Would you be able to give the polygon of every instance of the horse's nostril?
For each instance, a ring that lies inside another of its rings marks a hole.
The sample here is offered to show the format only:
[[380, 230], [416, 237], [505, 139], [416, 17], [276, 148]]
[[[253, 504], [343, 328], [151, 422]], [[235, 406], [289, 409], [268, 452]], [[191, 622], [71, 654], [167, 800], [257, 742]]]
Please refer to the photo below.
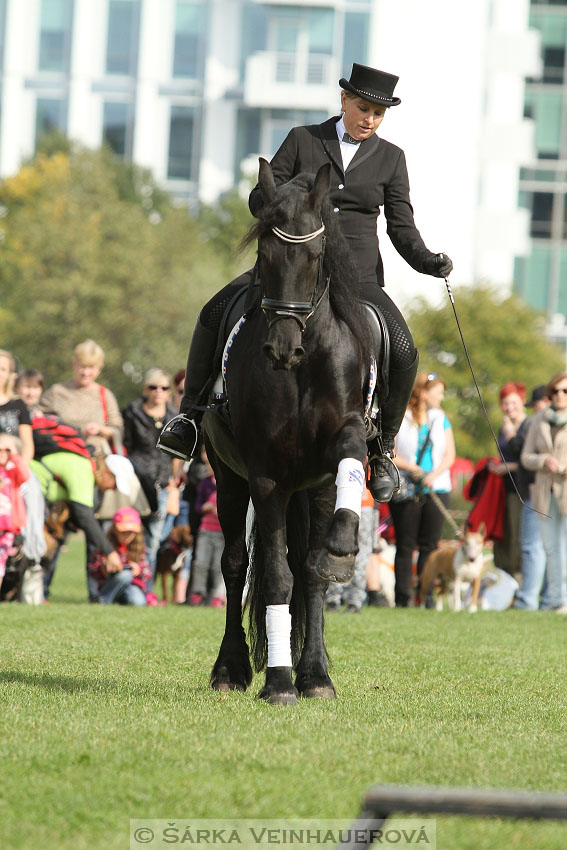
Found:
[[294, 348], [294, 355], [298, 358], [302, 358], [305, 354], [305, 349], [301, 346]]
[[263, 345], [262, 349], [264, 353], [268, 358], [273, 359], [274, 357], [274, 347], [272, 343], [267, 342]]

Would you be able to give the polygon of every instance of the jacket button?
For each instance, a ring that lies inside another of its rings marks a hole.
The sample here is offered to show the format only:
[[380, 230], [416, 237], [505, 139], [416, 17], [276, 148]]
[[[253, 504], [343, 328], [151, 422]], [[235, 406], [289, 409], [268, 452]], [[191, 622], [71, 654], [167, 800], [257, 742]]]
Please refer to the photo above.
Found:
[[337, 207], [335, 207], [333, 211], [336, 213], [340, 212], [339, 211], [339, 208]]
[[344, 183], [343, 185], [342, 183], [338, 185], [338, 189], [340, 190], [344, 189]]

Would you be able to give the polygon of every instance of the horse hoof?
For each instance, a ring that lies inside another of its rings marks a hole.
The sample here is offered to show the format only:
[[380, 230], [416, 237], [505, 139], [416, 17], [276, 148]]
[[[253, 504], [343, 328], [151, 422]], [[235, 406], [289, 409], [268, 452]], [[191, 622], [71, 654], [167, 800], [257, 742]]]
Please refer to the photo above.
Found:
[[346, 583], [353, 577], [355, 566], [355, 555], [337, 556], [324, 549], [319, 556], [315, 568], [317, 573], [321, 578], [338, 583]]
[[336, 699], [336, 693], [334, 687], [332, 686], [317, 686], [308, 688], [301, 692], [301, 697], [306, 698]]
[[225, 693], [232, 691], [238, 691], [243, 693], [246, 691], [246, 687], [240, 683], [221, 681], [216, 682], [212, 682], [211, 687], [216, 691]]
[[271, 692], [262, 690], [258, 695], [258, 699], [262, 699], [272, 705], [297, 705], [298, 703], [297, 694], [293, 692]]

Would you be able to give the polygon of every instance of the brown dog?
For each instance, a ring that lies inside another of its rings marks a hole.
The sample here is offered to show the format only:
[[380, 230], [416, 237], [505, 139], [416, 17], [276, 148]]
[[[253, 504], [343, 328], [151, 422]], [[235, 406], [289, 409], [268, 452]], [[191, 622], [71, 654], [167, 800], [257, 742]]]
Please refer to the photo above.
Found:
[[424, 604], [427, 595], [435, 580], [439, 579], [441, 584], [436, 604], [437, 610], [442, 610], [444, 596], [448, 589], [451, 594], [452, 608], [456, 611], [461, 610], [461, 594], [463, 581], [472, 583], [473, 592], [469, 611], [473, 612], [477, 611], [481, 576], [485, 567], [483, 548], [486, 532], [485, 524], [481, 523], [476, 532], [465, 529], [461, 542], [454, 541], [432, 552], [428, 557], [421, 576], [419, 599], [420, 605]]
[[170, 601], [168, 594], [168, 576], [173, 575], [173, 598], [175, 602], [177, 588], [186, 553], [193, 546], [193, 538], [188, 525], [181, 525], [174, 528], [168, 538], [161, 545], [157, 553], [156, 566], [156, 574], [160, 574], [162, 579], [163, 598], [166, 602]]
[[59, 546], [63, 541], [65, 537], [65, 524], [69, 518], [70, 514], [68, 504], [64, 501], [56, 501], [47, 504], [44, 526], [44, 535], [47, 548], [44, 557], [46, 560], [51, 561], [55, 555]]

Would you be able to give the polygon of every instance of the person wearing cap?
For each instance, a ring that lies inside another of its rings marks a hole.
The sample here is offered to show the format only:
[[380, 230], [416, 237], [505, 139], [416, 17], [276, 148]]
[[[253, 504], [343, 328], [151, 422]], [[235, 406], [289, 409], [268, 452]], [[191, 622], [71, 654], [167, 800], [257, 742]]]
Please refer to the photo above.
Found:
[[147, 559], [141, 517], [133, 507], [125, 507], [118, 510], [114, 515], [112, 524], [108, 532], [107, 537], [112, 549], [118, 553], [119, 563], [110, 563], [104, 551], [94, 549], [89, 559], [89, 573], [98, 586], [99, 600], [102, 604], [116, 603], [124, 605], [146, 606], [146, 583], [151, 580], [152, 575]]
[[539, 385], [532, 389], [531, 395], [529, 401], [525, 403], [526, 408], [532, 408], [534, 415], [547, 407], [550, 403], [550, 401], [546, 394], [546, 385]]
[[[390, 393], [382, 408], [382, 439], [376, 438], [369, 444], [371, 472], [369, 487], [378, 502], [388, 502], [399, 479], [393, 462], [395, 437], [405, 413], [417, 370], [418, 356], [411, 334], [400, 311], [384, 290], [384, 274], [377, 236], [377, 220], [382, 208], [386, 217], [388, 235], [398, 252], [416, 271], [445, 279], [452, 271], [452, 263], [446, 254], [432, 252], [426, 247], [414, 222], [405, 157], [402, 149], [376, 135], [388, 109], [400, 105], [401, 99], [393, 94], [399, 77], [355, 62], [349, 81], [341, 77], [341, 114], [320, 124], [293, 128], [271, 161], [276, 185], [282, 185], [303, 171], [315, 174], [324, 163], [332, 163], [330, 199], [358, 267], [361, 298], [380, 309], [388, 328], [391, 347]], [[169, 422], [160, 437], [160, 449], [175, 456], [189, 458], [196, 450], [201, 413], [198, 408], [206, 401], [212, 377], [211, 373], [222, 309], [240, 287], [252, 280], [253, 272], [247, 272], [228, 285], [202, 309], [193, 335], [186, 372], [185, 388], [179, 415]], [[248, 205], [256, 217], [264, 201], [257, 185], [251, 193]]]

